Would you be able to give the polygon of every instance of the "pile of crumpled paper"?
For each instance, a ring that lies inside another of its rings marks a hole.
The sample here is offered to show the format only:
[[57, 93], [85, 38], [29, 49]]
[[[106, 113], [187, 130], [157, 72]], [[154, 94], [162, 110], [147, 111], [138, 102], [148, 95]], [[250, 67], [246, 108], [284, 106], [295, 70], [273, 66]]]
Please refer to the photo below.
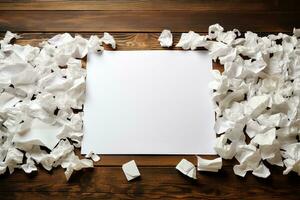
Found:
[[227, 32], [218, 24], [209, 26], [208, 35], [201, 36], [193, 31], [183, 33], [177, 47], [194, 50], [199, 47], [206, 48], [213, 60], [221, 63], [224, 67], [224, 73], [213, 69], [214, 81], [209, 86], [213, 91], [212, 98], [214, 102], [216, 115], [215, 131], [218, 136], [215, 146], [216, 152], [224, 159], [235, 159], [240, 163], [233, 168], [235, 174], [244, 177], [249, 170], [253, 175], [265, 178], [269, 176], [270, 172], [265, 163], [285, 167], [283, 174], [287, 174], [291, 171], [296, 171], [300, 176], [300, 103], [300, 29], [294, 29], [292, 36], [281, 33], [276, 35], [272, 34], [261, 38], [255, 33], [248, 31], [243, 35], [236, 29]]
[[[74, 170], [78, 170], [88, 167], [93, 167], [93, 161], [90, 159], [80, 159], [74, 153], [74, 147], [80, 148], [83, 134], [82, 129], [82, 112], [77, 112], [82, 110], [85, 97], [85, 85], [86, 71], [82, 66], [81, 60], [86, 56], [89, 51], [100, 52], [103, 50], [102, 43], [110, 44], [114, 49], [116, 45], [112, 36], [107, 33], [101, 38], [95, 36], [85, 39], [78, 35], [74, 37], [67, 33], [57, 35], [47, 41], [42, 42], [39, 47], [33, 47], [29, 45], [22, 46], [15, 44], [10, 44], [10, 40], [21, 37], [8, 31], [5, 36], [0, 42], [1, 47], [0, 52], [0, 125], [0, 174], [5, 173], [6, 169], [12, 174], [15, 168], [21, 168], [27, 173], [37, 170], [36, 164], [41, 164], [46, 170], [50, 170], [54, 167], [60, 166], [66, 169], [65, 174], [68, 180]], [[91, 152], [87, 157], [91, 158], [95, 161], [100, 159]]]
[[[213, 69], [214, 81], [208, 85], [213, 91], [212, 96], [215, 106], [216, 117], [215, 130], [218, 136], [215, 147], [216, 152], [224, 159], [236, 159], [240, 164], [233, 166], [234, 174], [244, 177], [249, 170], [256, 176], [266, 178], [271, 174], [265, 163], [285, 167], [283, 175], [295, 170], [300, 176], [300, 145], [299, 141], [300, 133], [300, 60], [300, 29], [295, 29], [292, 36], [282, 33], [260, 37], [252, 32], [241, 33], [236, 29], [225, 32], [221, 25], [216, 24], [209, 27], [208, 35], [200, 35], [192, 31], [183, 33], [180, 40], [176, 46], [186, 50], [191, 49], [206, 48], [213, 60], [221, 63], [224, 67], [224, 73]], [[67, 33], [57, 35], [47, 41], [42, 42], [39, 47], [25, 46], [9, 43], [13, 38], [19, 39], [18, 35], [8, 32], [0, 43], [0, 125], [0, 174], [6, 173], [7, 167], [11, 174], [15, 168], [21, 168], [27, 173], [37, 170], [36, 164], [40, 164], [47, 170], [60, 166], [66, 169], [65, 173], [68, 180], [73, 171], [88, 167], [93, 167], [93, 160], [98, 161], [99, 157], [91, 152], [86, 159], [80, 159], [74, 152], [74, 147], [80, 148], [83, 134], [82, 129], [82, 110], [84, 102], [86, 72], [81, 62], [89, 51], [100, 52], [104, 49], [102, 43], [109, 44], [115, 49], [116, 44], [112, 36], [105, 32], [102, 38], [95, 36], [85, 39], [78, 35], [74, 37]], [[223, 160], [219, 159], [213, 163], [200, 159], [199, 170], [218, 171]], [[167, 47], [172, 46], [172, 35], [170, 31], [163, 31], [160, 40], [161, 45]]]

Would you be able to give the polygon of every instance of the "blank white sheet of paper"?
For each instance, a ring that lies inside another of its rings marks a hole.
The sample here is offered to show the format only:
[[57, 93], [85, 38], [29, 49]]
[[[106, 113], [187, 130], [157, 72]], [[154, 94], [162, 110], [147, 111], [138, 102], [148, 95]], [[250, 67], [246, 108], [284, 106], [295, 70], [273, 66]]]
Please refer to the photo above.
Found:
[[81, 153], [86, 154], [92, 151], [99, 154], [215, 154], [213, 147], [215, 142], [214, 121], [214, 112], [208, 84], [212, 79], [211, 72], [212, 62], [207, 52], [203, 51], [148, 50], [146, 51], [105, 51], [101, 54], [92, 53], [88, 54], [87, 68], [86, 99], [84, 107], [84, 134]]

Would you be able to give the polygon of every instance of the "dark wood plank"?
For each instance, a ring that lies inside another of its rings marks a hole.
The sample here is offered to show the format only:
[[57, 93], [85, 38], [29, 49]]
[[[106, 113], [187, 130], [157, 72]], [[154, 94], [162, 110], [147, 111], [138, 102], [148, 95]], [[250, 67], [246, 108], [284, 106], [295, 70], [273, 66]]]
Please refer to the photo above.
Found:
[[[68, 183], [65, 182], [65, 178], [62, 169], [56, 169], [51, 173], [46, 173], [42, 170], [35, 176], [29, 176], [18, 170], [14, 175], [5, 175], [0, 178], [0, 193], [5, 194], [15, 193], [13, 194], [40, 194], [44, 193], [53, 194], [64, 193], [64, 196], [75, 195], [74, 193], [81, 195], [88, 193], [105, 193], [124, 194], [124, 197], [132, 198], [136, 195], [151, 199], [162, 198], [176, 199], [183, 198], [224, 199], [272, 199], [279, 199], [283, 197], [286, 199], [295, 199], [299, 198], [300, 190], [300, 177], [291, 174], [287, 176], [280, 175], [281, 171], [277, 168], [273, 169], [273, 174], [267, 179], [260, 179], [250, 175], [245, 178], [241, 178], [234, 175], [230, 166], [226, 166], [218, 173], [198, 172], [198, 180], [192, 180], [182, 175], [173, 167], [156, 168], [140, 167], [141, 178], [128, 183], [120, 167], [97, 167], [93, 169], [77, 172], [73, 175]], [[6, 195], [0, 197], [5, 200]]]
[[[22, 200], [26, 199], [39, 200], [45, 200], [49, 199], [62, 200], [75, 200], [79, 199], [84, 200], [89, 200], [102, 199], [106, 200], [117, 199], [126, 199], [124, 200], [137, 199], [141, 200], [158, 199], [162, 198], [165, 199], [183, 199], [180, 197], [174, 196], [170, 198], [163, 195], [141, 194], [136, 194], [110, 193], [106, 193], [92, 192], [94, 193], [86, 192], [82, 193], [78, 192], [28, 192], [22, 192], [8, 193], [10, 194], [0, 192], [0, 196], [4, 196], [3, 200]], [[195, 199], [193, 198], [184, 198], [187, 199]]]
[[0, 10], [117, 10], [121, 11], [128, 10], [185, 10], [208, 11], [255, 11], [253, 12], [262, 11], [275, 11], [273, 10], [290, 11], [297, 10], [297, 7], [299, 4], [297, 0], [274, 1], [275, 0], [233, 0], [229, 1], [219, 0], [164, 0], [165, 1], [157, 0], [116, 0], [112, 1], [108, 0], [90, 1], [92, 0], [84, 1], [59, 1], [14, 1], [0, 2]]
[[300, 27], [300, 12], [245, 12], [233, 11], [223, 12], [209, 11], [205, 12], [199, 11], [127, 11], [122, 12], [118, 11], [7, 11], [5, 10], [0, 12], [0, 31], [4, 31], [8, 30], [22, 32], [101, 32], [105, 31], [114, 32], [160, 32], [163, 28], [168, 28], [175, 32], [182, 32], [192, 30], [199, 32], [207, 32], [208, 26], [215, 23], [219, 23], [227, 29], [239, 28], [242, 32], [249, 30], [259, 32], [292, 32], [293, 27]]

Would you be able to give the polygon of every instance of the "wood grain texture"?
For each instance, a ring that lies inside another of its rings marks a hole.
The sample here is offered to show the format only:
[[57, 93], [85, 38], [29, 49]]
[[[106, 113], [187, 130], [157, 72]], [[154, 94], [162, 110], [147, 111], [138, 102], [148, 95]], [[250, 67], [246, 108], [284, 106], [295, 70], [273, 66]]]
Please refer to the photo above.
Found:
[[[92, 34], [100, 34], [104, 31], [112, 32], [117, 42], [117, 50], [127, 50], [162, 49], [157, 40], [160, 31], [164, 28], [169, 28], [174, 32], [174, 43], [176, 44], [180, 36], [180, 32], [192, 30], [205, 34], [209, 25], [218, 22], [227, 29], [238, 28], [243, 31], [250, 30], [263, 35], [272, 32], [291, 32], [293, 27], [300, 27], [299, 1], [293, 0], [280, 1], [276, 0], [230, 0], [226, 1], [214, 0], [167, 0], [163, 1], [155, 0], [143, 0], [137, 1], [129, 0], [73, 1], [53, 0], [49, 1], [25, 0], [16, 1], [12, 0], [0, 1], [0, 36], [2, 37], [7, 29], [21, 33], [22, 39], [17, 40], [18, 44], [30, 44], [36, 46], [42, 41], [62, 32], [70, 32], [88, 37]], [[293, 173], [283, 177], [282, 168], [269, 166], [272, 174], [268, 179], [260, 179], [251, 175], [241, 178], [234, 175], [232, 168], [236, 161], [230, 161], [224, 160], [223, 169], [218, 173], [197, 172], [198, 179], [194, 181], [182, 175], [173, 167], [184, 157], [196, 164], [196, 156], [165, 156], [119, 155], [113, 156], [103, 155], [100, 162], [95, 163], [95, 169], [87, 169], [75, 173], [67, 183], [62, 169], [54, 169], [51, 173], [41, 169], [36, 173], [28, 175], [18, 169], [12, 176], [7, 173], [0, 176], [0, 199], [73, 199], [230, 199], [299, 199], [300, 191], [300, 177]], [[122, 164], [132, 159], [137, 161], [142, 177], [129, 183], [125, 178], [121, 168]], [[213, 67], [222, 71], [222, 66], [215, 62]], [[214, 158], [214, 156], [207, 156], [207, 158]], [[81, 153], [76, 149], [76, 154]]]
[[175, 10], [179, 11], [184, 10], [207, 11], [255, 11], [253, 12], [262, 11], [272, 11], [276, 10], [281, 11], [290, 11], [297, 10], [297, 0], [273, 1], [275, 0], [236, 0], [232, 1], [216, 0], [175, 0], [163, 0], [165, 1], [157, 0], [104, 0], [92, 1], [90, 0], [84, 1], [81, 0], [77, 1], [24, 1], [12, 1], [0, 2], [0, 10], [117, 10], [121, 11], [136, 10]]
[[138, 179], [128, 183], [120, 167], [98, 167], [77, 172], [72, 176], [68, 183], [65, 182], [64, 174], [62, 169], [56, 169], [49, 173], [45, 173], [42, 169], [36, 174], [28, 176], [19, 170], [13, 175], [3, 175], [0, 182], [0, 194], [11, 193], [15, 195], [19, 194], [21, 200], [21, 194], [39, 194], [34, 198], [39, 199], [38, 196], [48, 199], [53, 198], [49, 195], [56, 194], [61, 194], [60, 200], [71, 194], [80, 196], [85, 193], [107, 195], [118, 195], [131, 199], [141, 198], [148, 199], [168, 198], [169, 199], [191, 198], [218, 199], [272, 199], [279, 199], [283, 197], [286, 199], [297, 199], [299, 194], [300, 178], [292, 174], [287, 176], [278, 176], [279, 170], [275, 168], [276, 172], [272, 176], [267, 179], [260, 179], [253, 176], [248, 176], [244, 179], [233, 175], [231, 167], [225, 166], [218, 174], [214, 173], [202, 172], [197, 173], [198, 179], [194, 180], [188, 178], [182, 175], [172, 167], [140, 167], [139, 169], [142, 176]]
[[227, 29], [231, 29], [236, 28], [242, 31], [254, 30], [258, 32], [268, 32], [272, 31], [281, 32], [291, 32], [294, 27], [300, 27], [300, 13], [295, 11], [287, 12], [273, 11], [275, 12], [248, 12], [232, 11], [228, 12], [206, 11], [207, 12], [185, 10], [180, 12], [176, 11], [116, 11], [112, 10], [106, 11], [64, 11], [60, 10], [50, 11], [49, 10], [43, 11], [36, 10], [30, 11], [10, 11], [4, 10], [0, 12], [0, 31], [4, 31], [8, 30], [20, 32], [60, 32], [64, 31], [71, 32], [101, 32], [105, 31], [114, 32], [159, 32], [163, 29], [167, 28], [175, 32], [185, 32], [191, 30], [199, 32], [207, 32], [208, 26], [212, 24], [219, 23]]

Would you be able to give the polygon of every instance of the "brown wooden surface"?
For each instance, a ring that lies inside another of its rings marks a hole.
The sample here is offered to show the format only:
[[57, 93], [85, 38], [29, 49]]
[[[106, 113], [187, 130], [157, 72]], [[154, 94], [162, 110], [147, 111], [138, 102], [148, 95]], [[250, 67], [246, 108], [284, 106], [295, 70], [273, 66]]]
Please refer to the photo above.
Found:
[[148, 0], [136, 1], [119, 1], [77, 1], [73, 2], [67, 1], [60, 1], [40, 2], [34, 1], [26, 3], [18, 1], [10, 3], [0, 3], [0, 31], [4, 31], [8, 29], [12, 31], [27, 32], [58, 32], [62, 31], [77, 32], [100, 32], [104, 31], [117, 32], [158, 32], [165, 28], [169, 28], [175, 32], [187, 31], [191, 29], [195, 31], [206, 32], [209, 25], [215, 23], [219, 23], [228, 29], [237, 28], [243, 31], [252, 30], [263, 32], [279, 31], [290, 32], [294, 26], [300, 26], [300, 16], [297, 1], [284, 1], [268, 0], [263, 2], [258, 0], [236, 1], [224, 1], [218, 0], [207, 1], [185, 0], [175, 1], [168, 0], [166, 1], [152, 1]]
[[[124, 0], [110, 1], [11, 1], [0, 1], [0, 35], [3, 36], [6, 30], [17, 31], [24, 37], [16, 43], [36, 45], [41, 41], [61, 32], [72, 32], [87, 36], [96, 33], [101, 35], [103, 31], [111, 32], [116, 39], [119, 50], [154, 49], [161, 49], [157, 40], [160, 31], [164, 28], [170, 28], [175, 34], [175, 43], [179, 40], [180, 32], [191, 30], [205, 33], [210, 24], [218, 22], [227, 29], [238, 28], [243, 31], [250, 30], [263, 35], [267, 33], [280, 31], [290, 33], [293, 27], [300, 27], [300, 10], [297, 1], [283, 1], [273, 0], [261, 1], [257, 0], [233, 1], [213, 1], [181, 0], [151, 1], [147, 0], [135, 1]], [[270, 166], [272, 174], [268, 179], [259, 179], [250, 174], [243, 178], [233, 175], [232, 166], [237, 162], [233, 161], [224, 161], [224, 166], [220, 173], [197, 173], [198, 179], [194, 181], [183, 176], [173, 168], [184, 157], [196, 163], [195, 156], [144, 156], [140, 155], [120, 156], [114, 156], [104, 155], [101, 160], [95, 164], [95, 168], [76, 172], [67, 184], [62, 169], [56, 169], [50, 172], [41, 169], [36, 173], [28, 175], [18, 169], [13, 175], [6, 174], [0, 176], [0, 199], [156, 199], [300, 199], [300, 177], [293, 173], [283, 177], [282, 168]], [[133, 159], [137, 161], [142, 177], [131, 182], [127, 182], [121, 169], [122, 164]], [[214, 68], [221, 69], [220, 65], [215, 63]]]

